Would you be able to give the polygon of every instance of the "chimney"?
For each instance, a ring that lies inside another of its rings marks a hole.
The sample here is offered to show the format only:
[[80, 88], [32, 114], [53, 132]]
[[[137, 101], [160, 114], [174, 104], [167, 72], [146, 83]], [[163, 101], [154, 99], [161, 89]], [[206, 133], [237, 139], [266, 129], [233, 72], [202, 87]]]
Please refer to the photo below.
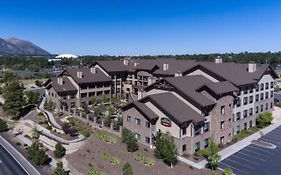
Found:
[[221, 57], [219, 56], [215, 59], [215, 63], [222, 63], [223, 62]]
[[82, 71], [80, 70], [77, 71], [77, 76], [78, 78], [82, 78], [83, 74], [82, 76]]
[[254, 61], [250, 61], [248, 64], [248, 72], [252, 73], [256, 71], [256, 63]]
[[63, 85], [63, 81], [62, 77], [57, 77], [57, 82], [59, 85]]
[[124, 58], [123, 63], [124, 65], [128, 65], [129, 63], [129, 59], [128, 58]]
[[182, 77], [182, 73], [179, 71], [178, 70], [175, 74], [175, 77]]
[[169, 69], [169, 64], [168, 63], [164, 63], [163, 66], [163, 70], [165, 71]]
[[96, 67], [91, 67], [90, 70], [91, 68], [91, 73], [96, 74], [97, 72], [97, 71]]
[[134, 63], [134, 67], [135, 67], [140, 63], [135, 62]]

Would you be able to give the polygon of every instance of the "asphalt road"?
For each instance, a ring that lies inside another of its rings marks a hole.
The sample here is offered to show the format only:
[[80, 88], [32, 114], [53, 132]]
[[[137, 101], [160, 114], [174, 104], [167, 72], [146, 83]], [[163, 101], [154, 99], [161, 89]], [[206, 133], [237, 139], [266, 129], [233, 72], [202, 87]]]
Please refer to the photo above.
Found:
[[28, 175], [24, 170], [10, 154], [5, 150], [1, 144], [0, 145], [0, 175]]

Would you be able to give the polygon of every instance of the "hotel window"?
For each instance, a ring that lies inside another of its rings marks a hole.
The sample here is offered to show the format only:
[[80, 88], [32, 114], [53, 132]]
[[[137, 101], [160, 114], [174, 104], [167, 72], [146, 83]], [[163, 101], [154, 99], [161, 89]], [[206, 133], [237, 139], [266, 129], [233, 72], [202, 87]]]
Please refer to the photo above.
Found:
[[256, 87], [256, 92], [260, 91], [259, 90], [259, 84], [257, 84]]
[[186, 128], [185, 126], [182, 130], [182, 135], [185, 135], [186, 133]]
[[250, 104], [253, 103], [253, 96], [249, 96], [249, 102]]
[[270, 97], [273, 97], [274, 94], [273, 93], [275, 92], [271, 91], [270, 92]]
[[256, 102], [260, 101], [259, 100], [259, 94], [256, 94]]
[[265, 108], [265, 110], [268, 110], [268, 103], [266, 103]]
[[131, 116], [127, 116], [127, 121], [130, 122], [131, 122]]
[[220, 129], [224, 129], [224, 123], [226, 122], [222, 121], [221, 121], [220, 125]]
[[209, 146], [209, 138], [208, 138], [204, 140], [204, 148], [208, 148]]
[[145, 126], [148, 128], [150, 128], [150, 123], [147, 121], [146, 120]]
[[240, 131], [240, 125], [237, 125], [236, 129], [236, 133], [239, 133]]
[[182, 150], [183, 152], [186, 151], [186, 145], [185, 143], [182, 147]]
[[261, 92], [263, 89], [264, 91], [264, 84], [262, 83], [260, 87]]
[[255, 114], [256, 112], [256, 114], [259, 113], [259, 106], [256, 106]]
[[249, 121], [249, 127], [252, 127], [252, 121]]
[[251, 86], [250, 85], [249, 93], [253, 93], [253, 88], [255, 87]]
[[240, 107], [241, 103], [241, 99], [239, 98], [238, 97], [236, 106], [239, 107]]
[[225, 106], [221, 106], [221, 114], [225, 114]]
[[139, 133], [135, 133], [134, 135], [136, 140], [140, 140], [141, 136]]
[[249, 111], [249, 116], [253, 115], [253, 108], [250, 108]]
[[269, 94], [267, 93], [269, 92], [265, 92], [265, 99], [268, 99]]
[[248, 114], [248, 110], [244, 110], [243, 113], [243, 118], [246, 118], [248, 116], [247, 112]]
[[145, 139], [147, 144], [150, 144], [150, 138], [149, 137], [145, 137], [147, 138]]
[[260, 95], [260, 100], [263, 100], [264, 98], [264, 94], [262, 92]]
[[273, 88], [274, 87], [274, 83], [272, 81], [270, 84], [270, 88]]
[[273, 102], [270, 103], [270, 108], [273, 108]]
[[248, 122], [244, 123], [244, 130], [248, 129], [247, 128], [247, 123]]
[[261, 110], [260, 108], [261, 112], [263, 112], [263, 105], [260, 106]]
[[220, 138], [220, 144], [224, 144], [224, 136], [223, 136], [221, 137]]
[[136, 125], [140, 125], [141, 123], [140, 119], [136, 118], [135, 119], [135, 123]]
[[195, 136], [199, 135], [201, 130], [201, 127], [197, 127], [199, 126], [195, 127]]
[[246, 94], [248, 93], [248, 88], [246, 87], [244, 87], [244, 89], [243, 93]]
[[195, 143], [195, 152], [199, 150], [200, 148], [200, 142], [196, 142], [198, 143]]
[[241, 116], [241, 112], [237, 112], [236, 115], [236, 119], [237, 121], [240, 120]]
[[269, 88], [269, 84], [267, 82], [265, 85], [265, 89], [268, 89]]
[[208, 132], [209, 130], [209, 122], [205, 122], [207, 123], [204, 123], [204, 132]]
[[248, 97], [244, 97], [243, 102], [244, 105], [247, 105], [248, 103]]

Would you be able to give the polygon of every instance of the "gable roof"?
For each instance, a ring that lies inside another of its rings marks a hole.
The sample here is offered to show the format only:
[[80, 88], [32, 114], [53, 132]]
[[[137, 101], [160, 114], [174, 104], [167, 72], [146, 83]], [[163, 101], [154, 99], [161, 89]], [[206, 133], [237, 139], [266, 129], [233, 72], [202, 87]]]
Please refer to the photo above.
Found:
[[76, 93], [77, 91], [76, 87], [74, 86], [68, 78], [63, 76], [64, 77], [61, 77], [63, 81], [62, 80], [62, 85], [58, 84], [57, 78], [52, 78], [47, 81], [50, 83], [46, 84], [47, 89], [48, 88], [49, 88], [53, 87], [56, 92], [58, 93], [67, 92], [71, 92]]
[[220, 95], [233, 92], [238, 91], [239, 89], [229, 82], [227, 81], [223, 81], [221, 82], [213, 82], [205, 84], [198, 89], [198, 91], [200, 91], [204, 89], [205, 88], [207, 88], [213, 92], [217, 95]]

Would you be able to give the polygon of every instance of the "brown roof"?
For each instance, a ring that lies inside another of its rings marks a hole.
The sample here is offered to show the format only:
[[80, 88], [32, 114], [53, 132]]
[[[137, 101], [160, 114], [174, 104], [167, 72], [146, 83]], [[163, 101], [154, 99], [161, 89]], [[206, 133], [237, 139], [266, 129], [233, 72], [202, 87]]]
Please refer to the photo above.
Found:
[[202, 86], [198, 89], [199, 91], [204, 88], [206, 87], [207, 88], [214, 92], [215, 94], [219, 95], [232, 92], [236, 91], [240, 90], [239, 89], [229, 82], [227, 81], [224, 81], [220, 82], [214, 82], [208, 83]]
[[51, 85], [57, 93], [58, 92], [67, 92], [71, 91], [75, 93], [77, 92], [77, 89], [76, 88], [67, 77], [62, 77], [63, 83], [62, 85], [58, 84], [58, 80], [57, 79], [59, 78], [51, 78]]
[[[109, 82], [111, 81], [111, 77], [109, 77], [102, 72], [101, 70], [97, 69], [96, 68], [96, 73], [91, 73], [91, 69], [89, 68], [67, 68], [62, 74], [66, 73], [66, 74], [71, 76], [74, 80], [75, 82], [79, 84], [86, 83], [90, 83], [105, 82]], [[77, 72], [80, 71], [82, 72], [82, 78], [78, 78], [77, 76]]]
[[174, 95], [172, 93], [166, 92], [168, 93], [161, 93], [148, 96], [141, 100], [143, 103], [147, 101], [149, 101], [162, 111], [166, 112], [166, 116], [167, 114], [169, 118], [170, 117], [176, 121], [173, 122], [180, 124], [180, 125], [185, 123], [192, 122], [196, 123], [204, 121], [205, 118], [190, 107], [185, 103], [179, 99]]

